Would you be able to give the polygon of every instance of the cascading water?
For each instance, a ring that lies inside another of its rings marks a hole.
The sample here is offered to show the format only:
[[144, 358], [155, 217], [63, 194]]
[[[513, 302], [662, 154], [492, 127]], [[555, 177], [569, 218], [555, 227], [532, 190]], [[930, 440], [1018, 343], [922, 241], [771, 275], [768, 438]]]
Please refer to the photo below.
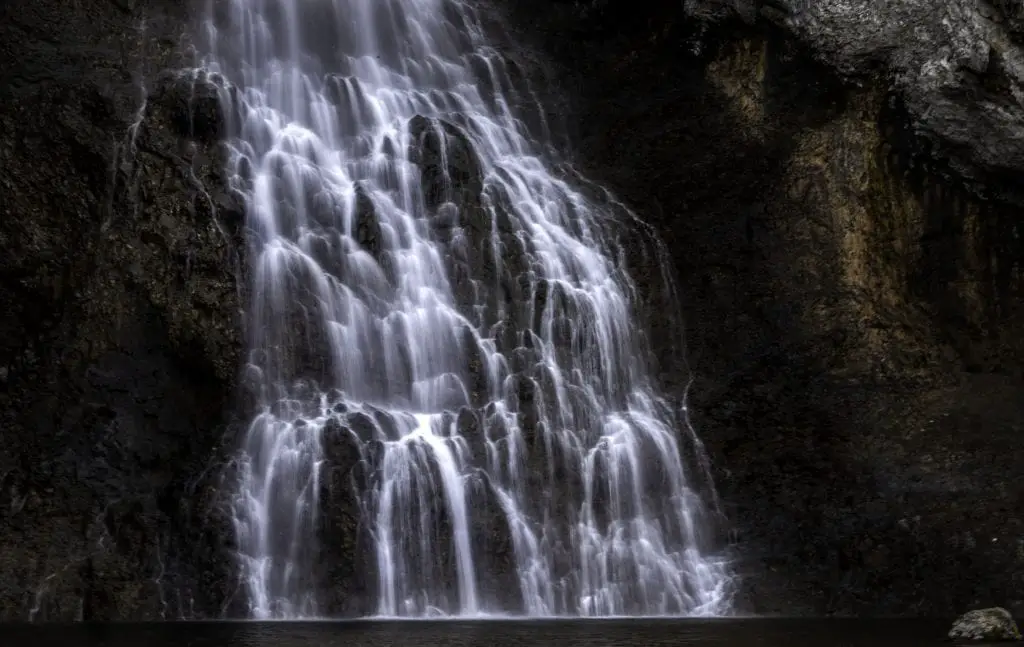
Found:
[[635, 293], [615, 233], [627, 211], [587, 194], [581, 182], [559, 172], [520, 119], [517, 88], [500, 53], [488, 45], [473, 7], [457, 0], [210, 0], [206, 70], [221, 85], [232, 132], [232, 167], [238, 187], [247, 197], [252, 282], [248, 317], [250, 356], [246, 379], [257, 387], [259, 406], [242, 449], [235, 527], [254, 618], [319, 616], [317, 546], [333, 540], [319, 532], [325, 439], [331, 434], [351, 434], [358, 449], [359, 477], [352, 476], [371, 550], [354, 557], [372, 564], [375, 613], [388, 616], [514, 612], [533, 616], [718, 614], [728, 607], [725, 563], [708, 556], [700, 534], [704, 507], [686, 470], [685, 424], [652, 386], [646, 342], [633, 313]]

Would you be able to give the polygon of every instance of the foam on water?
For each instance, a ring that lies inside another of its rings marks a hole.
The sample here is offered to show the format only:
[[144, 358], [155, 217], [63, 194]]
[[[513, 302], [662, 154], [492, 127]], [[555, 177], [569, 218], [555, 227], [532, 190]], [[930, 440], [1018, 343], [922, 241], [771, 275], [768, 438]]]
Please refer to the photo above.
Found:
[[245, 379], [257, 392], [258, 406], [243, 447], [235, 518], [242, 566], [255, 619], [324, 616], [318, 561], [322, 482], [328, 444], [345, 435], [354, 437], [363, 476], [353, 480], [374, 554], [356, 556], [373, 562], [377, 615], [393, 618], [518, 613], [534, 616], [711, 615], [728, 610], [727, 565], [706, 553], [705, 506], [693, 486], [702, 468], [699, 440], [652, 384], [648, 346], [634, 311], [637, 290], [626, 272], [618, 225], [630, 214], [551, 165], [546, 142], [529, 133], [521, 88], [500, 52], [489, 45], [473, 5], [452, 0], [211, 0], [206, 25], [209, 47], [205, 70], [221, 86], [232, 135], [230, 169], [247, 202], [252, 284], [247, 319], [250, 354]]

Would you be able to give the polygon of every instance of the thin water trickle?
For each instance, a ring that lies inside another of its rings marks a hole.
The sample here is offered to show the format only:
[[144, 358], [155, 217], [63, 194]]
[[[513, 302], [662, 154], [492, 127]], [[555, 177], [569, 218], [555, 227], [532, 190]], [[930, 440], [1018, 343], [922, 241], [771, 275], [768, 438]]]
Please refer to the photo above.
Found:
[[612, 201], [590, 197], [579, 180], [554, 170], [545, 143], [527, 131], [523, 99], [501, 53], [489, 45], [474, 6], [454, 0], [211, 0], [206, 26], [209, 49], [204, 71], [222, 86], [233, 138], [230, 164], [236, 186], [246, 195], [252, 284], [247, 319], [250, 355], [245, 379], [258, 390], [259, 406], [244, 443], [235, 517], [240, 554], [254, 618], [322, 616], [317, 561], [319, 500], [328, 434], [354, 435], [367, 473], [357, 492], [372, 543], [376, 582], [376, 613], [385, 617], [514, 612], [533, 616], [712, 615], [727, 611], [729, 579], [725, 562], [707, 553], [705, 509], [683, 456], [685, 423], [652, 384], [648, 347], [634, 311], [636, 288], [622, 266], [618, 232], [628, 213]]

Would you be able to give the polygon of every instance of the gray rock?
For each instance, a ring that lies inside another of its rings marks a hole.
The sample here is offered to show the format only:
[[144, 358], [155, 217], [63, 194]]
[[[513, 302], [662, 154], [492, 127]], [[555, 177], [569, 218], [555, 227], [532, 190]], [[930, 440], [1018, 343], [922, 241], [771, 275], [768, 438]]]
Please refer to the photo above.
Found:
[[1015, 622], [1008, 611], [1000, 607], [987, 608], [969, 611], [956, 620], [948, 635], [951, 640], [966, 640], [980, 642], [997, 642], [1021, 640], [1021, 635]]
[[982, 0], [714, 0], [689, 0], [685, 6], [693, 17], [711, 22], [732, 14], [748, 20], [752, 11], [785, 29], [812, 49], [816, 57], [848, 80], [858, 82], [881, 73], [890, 78], [894, 89], [912, 116], [916, 133], [930, 144], [933, 154], [970, 183], [983, 183], [989, 178], [1024, 171], [1024, 48], [1021, 44], [1021, 3], [1008, 0], [993, 3]]

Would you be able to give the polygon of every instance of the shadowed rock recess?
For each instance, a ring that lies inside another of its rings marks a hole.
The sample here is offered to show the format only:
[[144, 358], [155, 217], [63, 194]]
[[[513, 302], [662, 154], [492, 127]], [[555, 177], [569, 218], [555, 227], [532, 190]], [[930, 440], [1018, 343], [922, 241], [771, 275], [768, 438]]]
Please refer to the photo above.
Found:
[[[688, 0], [674, 3], [521, 1], [507, 4], [517, 40], [537, 50], [566, 96], [545, 99], [550, 124], [568, 124], [578, 162], [659, 230], [676, 265], [687, 324], [688, 367], [661, 362], [661, 382], [682, 391], [692, 370], [691, 413], [710, 453], [734, 535], [740, 611], [794, 614], [954, 615], [970, 607], [1000, 606], [1024, 615], [1024, 275], [1024, 191], [1024, 10], [1019, 0], [772, 0]], [[209, 618], [245, 613], [233, 556], [235, 535], [222, 500], [223, 464], [240, 443], [232, 422], [243, 341], [239, 312], [244, 302], [242, 201], [226, 187], [222, 117], [214, 88], [180, 71], [194, 64], [184, 35], [195, 22], [186, 4], [164, 0], [7, 0], [0, 13], [0, 620]], [[368, 552], [351, 486], [361, 448], [339, 426], [327, 424], [317, 534], [337, 538], [316, 556], [319, 576], [332, 582], [322, 604], [337, 614], [368, 612], [375, 578], [353, 556]], [[470, 529], [500, 573], [511, 552], [505, 529], [481, 526]], [[357, 193], [358, 243], [372, 252], [382, 233], [364, 194]], [[425, 178], [428, 202], [452, 200], [445, 178]], [[423, 156], [431, 155], [437, 131], [412, 123]], [[655, 346], [677, 337], [651, 312]], [[461, 264], [480, 260], [450, 256], [448, 270], [458, 288]], [[366, 413], [346, 417], [349, 427], [380, 425]], [[651, 258], [634, 249], [638, 281]], [[489, 594], [499, 597], [510, 585], [496, 577]]]

